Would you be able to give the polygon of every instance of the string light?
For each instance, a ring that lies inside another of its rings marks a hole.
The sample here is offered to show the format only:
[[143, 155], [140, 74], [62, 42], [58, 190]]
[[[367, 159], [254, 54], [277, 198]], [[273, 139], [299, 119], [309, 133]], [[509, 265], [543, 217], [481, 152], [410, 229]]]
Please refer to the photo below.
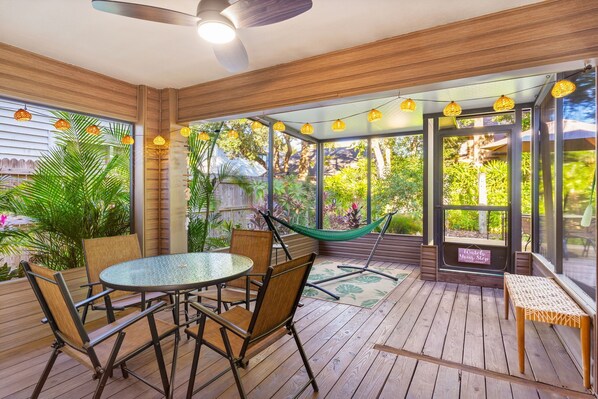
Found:
[[135, 141], [133, 137], [129, 135], [122, 136], [121, 143], [125, 145], [130, 145], [134, 144]]
[[306, 135], [310, 135], [314, 133], [314, 129], [312, 125], [310, 123], [306, 123], [301, 127], [300, 131], [301, 133]]
[[568, 80], [564, 79], [563, 80], [557, 81], [552, 88], [551, 93], [554, 98], [561, 98], [567, 96], [572, 93], [576, 90], [576, 85], [572, 82]]
[[97, 136], [100, 135], [101, 132], [99, 127], [98, 126], [94, 124], [95, 125], [91, 125], [86, 128], [86, 133]]
[[501, 95], [496, 101], [493, 105], [493, 109], [498, 112], [501, 112], [510, 110], [514, 108], [515, 106], [515, 101], [509, 97], [505, 96], [506, 95]]
[[401, 110], [407, 112], [414, 112], [416, 109], [416, 103], [411, 98], [407, 98], [409, 99], [404, 100], [400, 105]]
[[444, 108], [443, 113], [446, 116], [457, 116], [461, 114], [462, 113], [462, 109], [460, 105], [453, 101], [452, 101]]
[[381, 119], [383, 115], [382, 114], [379, 110], [375, 109], [371, 109], [368, 114], [367, 117], [367, 118], [369, 122], [373, 122], [377, 121]]
[[257, 121], [253, 121], [251, 125], [251, 129], [255, 132], [259, 132], [263, 127], [262, 123], [256, 120]]
[[281, 132], [286, 130], [286, 127], [284, 123], [280, 121], [276, 121], [278, 122], [274, 123], [273, 128], [276, 131]]
[[334, 132], [341, 132], [345, 130], [346, 128], [346, 123], [339, 119], [337, 119], [332, 125], [331, 127]]
[[157, 146], [161, 146], [165, 145], [166, 141], [165, 138], [160, 135], [157, 135], [153, 140], [153, 144]]
[[228, 138], [233, 139], [238, 139], [239, 135], [239, 133], [235, 130], [231, 130], [233, 129], [229, 130], [228, 135], [227, 133]]
[[55, 129], [62, 131], [68, 130], [71, 126], [70, 122], [69, 122], [64, 119], [60, 118], [53, 125]]
[[189, 137], [191, 133], [191, 129], [188, 127], [184, 127], [180, 129], [180, 132], [181, 136], [185, 137]]
[[16, 121], [23, 122], [29, 121], [33, 118], [32, 117], [31, 113], [27, 111], [27, 107], [25, 104], [25, 107], [17, 110], [14, 114], [14, 118]]
[[209, 134], [204, 131], [203, 131], [198, 134], [198, 139], [204, 141], [208, 141], [210, 138]]

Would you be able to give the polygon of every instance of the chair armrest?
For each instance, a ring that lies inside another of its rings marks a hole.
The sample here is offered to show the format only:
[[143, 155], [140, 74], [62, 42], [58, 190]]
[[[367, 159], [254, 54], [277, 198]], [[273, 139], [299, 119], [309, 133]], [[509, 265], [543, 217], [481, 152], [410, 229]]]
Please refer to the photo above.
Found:
[[233, 324], [229, 321], [217, 314], [212, 311], [208, 308], [202, 305], [195, 302], [190, 303], [190, 305], [201, 313], [215, 322], [219, 324], [223, 327], [229, 330], [236, 335], [244, 339], [250, 335], [244, 330]]
[[250, 280], [251, 283], [261, 288], [263, 285], [263, 283], [259, 281], [255, 280]]
[[[265, 277], [266, 274], [264, 273], [251, 273], [247, 274], [247, 276], [248, 278], [253, 277]], [[263, 283], [257, 280], [250, 279], [250, 283], [259, 287], [263, 287]]]
[[114, 289], [107, 289], [107, 290], [100, 292], [100, 293], [86, 299], [74, 305], [77, 309], [81, 307], [91, 303], [115, 291]]
[[88, 287], [92, 287], [97, 285], [101, 285], [103, 283], [99, 282], [90, 282], [92, 283], [88, 283], [80, 285], [80, 288]]
[[108, 331], [87, 344], [91, 347], [93, 347], [125, 329], [126, 328], [155, 312], [167, 304], [163, 301], [161, 301], [141, 312], [134, 317]]

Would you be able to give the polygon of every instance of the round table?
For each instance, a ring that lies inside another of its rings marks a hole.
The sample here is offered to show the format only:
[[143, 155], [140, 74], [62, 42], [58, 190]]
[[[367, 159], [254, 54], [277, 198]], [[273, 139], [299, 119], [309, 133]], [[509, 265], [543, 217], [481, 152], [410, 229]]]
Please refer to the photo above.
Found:
[[109, 267], [100, 273], [100, 281], [107, 287], [115, 289], [135, 292], [180, 291], [196, 289], [234, 279], [249, 273], [253, 266], [253, 262], [250, 258], [240, 255], [225, 253], [187, 253], [155, 256], [128, 261]]
[[[225, 253], [189, 253], [185, 254], [173, 254], [142, 258], [121, 263], [107, 268], [100, 273], [100, 280], [104, 286], [119, 290], [138, 292], [151, 292], [162, 291], [174, 294], [174, 311], [173, 315], [175, 324], [179, 326], [180, 301], [179, 297], [181, 292], [217, 284], [237, 278], [249, 273], [253, 266], [253, 262], [250, 258], [240, 255]], [[176, 359], [180, 337], [177, 330], [175, 341], [171, 374], [171, 389], [174, 388], [174, 375], [176, 367]]]

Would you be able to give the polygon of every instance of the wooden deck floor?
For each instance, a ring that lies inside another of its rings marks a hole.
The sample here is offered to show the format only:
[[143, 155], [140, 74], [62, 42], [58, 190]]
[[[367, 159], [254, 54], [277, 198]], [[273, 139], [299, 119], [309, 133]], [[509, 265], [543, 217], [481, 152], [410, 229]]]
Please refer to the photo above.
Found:
[[[537, 380], [583, 392], [581, 376], [556, 334], [549, 325], [529, 322], [526, 328], [527, 351], [525, 376], [518, 373], [514, 317], [507, 321], [502, 316], [503, 303], [502, 291], [471, 286], [420, 281], [417, 267], [394, 264], [382, 264], [412, 271], [410, 275], [384, 300], [373, 310], [306, 298], [296, 317], [296, 324], [321, 390], [315, 395], [310, 386], [301, 397], [334, 398], [540, 398], [560, 398], [555, 393], [538, 391], [526, 386], [492, 379], [433, 364], [374, 350], [372, 345], [379, 343], [508, 374]], [[242, 372], [242, 381], [251, 398], [292, 397], [307, 379], [293, 341], [286, 336], [251, 360], [247, 370]], [[43, 339], [25, 347], [15, 348], [8, 357], [0, 359], [0, 398], [28, 398], [50, 353], [49, 340]], [[87, 369], [62, 354], [58, 359], [42, 394], [42, 398], [88, 398], [96, 385]], [[133, 378], [124, 381], [117, 371], [104, 392], [104, 398], [158, 398], [158, 394]], [[179, 353], [175, 398], [184, 397], [194, 342], [183, 340]], [[204, 349], [200, 358], [200, 372], [196, 381], [197, 386], [226, 368], [226, 362], [209, 349]], [[195, 396], [199, 398], [237, 398], [232, 374], [228, 373]], [[159, 381], [152, 350], [129, 362], [129, 367], [153, 381]], [[167, 360], [171, 358], [172, 338], [164, 343]], [[18, 334], [14, 344], [18, 347]]]

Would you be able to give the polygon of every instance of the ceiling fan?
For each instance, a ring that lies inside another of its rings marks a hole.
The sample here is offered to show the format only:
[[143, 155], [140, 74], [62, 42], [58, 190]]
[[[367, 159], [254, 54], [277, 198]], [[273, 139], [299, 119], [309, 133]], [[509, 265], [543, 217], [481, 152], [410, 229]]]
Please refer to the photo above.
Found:
[[236, 34], [237, 29], [268, 25], [290, 19], [307, 11], [312, 7], [312, 0], [240, 0], [232, 2], [225, 0], [199, 0], [196, 16], [173, 10], [136, 3], [108, 0], [92, 0], [92, 6], [97, 10], [139, 19], [170, 24], [196, 27], [200, 37], [211, 43], [216, 57], [220, 63], [230, 72], [239, 72], [245, 70], [249, 64], [247, 52], [243, 44]]

